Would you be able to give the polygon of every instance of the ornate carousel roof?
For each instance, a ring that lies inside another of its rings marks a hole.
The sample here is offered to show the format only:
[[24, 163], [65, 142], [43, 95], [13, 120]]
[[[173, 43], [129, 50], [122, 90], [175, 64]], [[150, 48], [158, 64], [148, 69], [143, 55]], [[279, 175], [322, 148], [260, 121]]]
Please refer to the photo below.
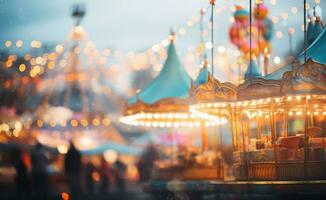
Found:
[[281, 90], [283, 94], [326, 94], [326, 65], [320, 63], [314, 62], [311, 58], [305, 63], [298, 66], [291, 71], [285, 72], [282, 78], [282, 86]]
[[257, 77], [250, 80], [247, 80], [243, 83], [238, 86], [238, 100], [242, 101], [243, 100], [253, 99], [268, 98], [266, 97], [280, 96], [281, 94], [281, 81], [277, 80], [269, 80]]
[[190, 92], [191, 96], [195, 102], [222, 102], [231, 101], [236, 99], [236, 90], [237, 92], [236, 86], [231, 83], [227, 82], [222, 83], [214, 77], [213, 76], [208, 70], [208, 63], [209, 62], [205, 61], [203, 68], [201, 68], [200, 72], [195, 83], [196, 84], [193, 84]]
[[[227, 107], [226, 103], [237, 100], [237, 90], [236, 86], [228, 82], [222, 83], [216, 79], [208, 70], [208, 61], [206, 60], [197, 78], [196, 82], [192, 86], [190, 93], [191, 98], [193, 105], [190, 106], [190, 111], [199, 117], [208, 120], [216, 120], [218, 121], [228, 115]], [[208, 115], [204, 114], [207, 113]]]

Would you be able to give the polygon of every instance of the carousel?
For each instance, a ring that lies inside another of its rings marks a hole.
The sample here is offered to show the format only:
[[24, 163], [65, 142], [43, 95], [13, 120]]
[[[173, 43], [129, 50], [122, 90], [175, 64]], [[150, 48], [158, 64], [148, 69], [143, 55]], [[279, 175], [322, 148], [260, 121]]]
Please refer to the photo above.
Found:
[[[225, 124], [227, 120], [224, 116], [214, 117], [204, 120], [200, 119], [190, 112], [188, 106], [190, 101], [189, 94], [193, 85], [199, 84], [204, 72], [199, 75], [196, 81], [192, 81], [181, 64], [177, 55], [174, 44], [175, 36], [173, 33], [170, 37], [171, 42], [168, 48], [168, 56], [163, 68], [157, 77], [146, 87], [142, 90], [137, 92], [137, 94], [134, 98], [130, 99], [125, 108], [121, 122], [129, 125], [140, 126], [147, 128], [158, 128], [165, 129], [169, 138], [170, 143], [170, 147], [161, 149], [170, 159], [160, 160], [156, 162], [156, 166], [153, 170], [152, 175], [152, 180], [171, 180], [175, 178], [186, 180], [221, 179], [224, 176], [216, 166], [216, 162], [221, 159], [219, 154], [214, 151], [209, 151], [209, 144], [208, 127]], [[177, 134], [179, 130], [183, 130], [189, 139], [185, 143], [179, 142]], [[199, 146], [194, 144], [199, 137], [202, 143]], [[207, 62], [203, 68], [205, 72], [207, 66]], [[203, 170], [210, 173], [202, 173]]]
[[236, 148], [234, 154], [234, 163], [235, 179], [240, 180], [284, 180], [313, 179], [325, 179], [325, 174], [323, 169], [325, 166], [325, 139], [324, 132], [325, 126], [324, 121], [325, 113], [325, 76], [323, 75], [325, 71], [325, 65], [315, 62], [310, 59], [292, 71], [286, 72], [281, 80], [252, 79], [247, 81], [239, 86], [238, 95], [238, 102], [232, 106], [234, 115], [237, 116], [233, 123], [240, 125], [238, 130], [232, 132]]

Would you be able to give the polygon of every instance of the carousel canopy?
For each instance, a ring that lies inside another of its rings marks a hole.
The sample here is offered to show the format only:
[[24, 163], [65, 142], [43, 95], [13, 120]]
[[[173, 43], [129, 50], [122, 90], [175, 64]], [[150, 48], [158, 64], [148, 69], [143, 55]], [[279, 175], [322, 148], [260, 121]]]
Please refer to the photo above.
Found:
[[[326, 59], [325, 55], [326, 49], [326, 29], [324, 29], [313, 43], [307, 48], [306, 53], [307, 58], [311, 58], [314, 61], [322, 64], [326, 64]], [[293, 63], [290, 64], [275, 71], [274, 72], [267, 75], [263, 78], [277, 80], [282, 78], [283, 74], [288, 71], [291, 71], [293, 66]], [[298, 60], [303, 61], [304, 59], [304, 52], [299, 55]]]
[[[197, 127], [201, 125], [202, 120], [196, 117], [189, 112], [189, 94], [191, 91], [194, 84], [179, 60], [172, 40], [169, 47], [167, 59], [159, 75], [152, 81], [150, 85], [143, 90], [135, 97], [128, 102], [124, 115], [120, 120], [121, 122], [129, 125], [151, 127]], [[202, 69], [195, 83], [201, 83], [210, 82], [211, 76], [206, 69]], [[205, 126], [214, 126], [218, 124], [226, 123], [227, 119], [213, 118], [204, 123]]]
[[187, 98], [189, 90], [191, 86], [191, 79], [181, 63], [179, 59], [173, 42], [172, 41], [168, 49], [168, 56], [163, 68], [157, 77], [135, 97], [129, 100], [128, 104], [134, 104], [139, 100], [143, 102], [148, 104], [152, 104], [162, 99], [169, 98]]

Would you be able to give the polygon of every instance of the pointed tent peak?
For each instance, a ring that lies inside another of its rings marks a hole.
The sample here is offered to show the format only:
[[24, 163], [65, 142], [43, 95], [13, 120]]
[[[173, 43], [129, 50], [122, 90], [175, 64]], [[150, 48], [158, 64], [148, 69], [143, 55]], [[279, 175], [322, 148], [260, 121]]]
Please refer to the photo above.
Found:
[[312, 39], [315, 40], [320, 35], [323, 30], [323, 28], [320, 20], [316, 20], [318, 19], [316, 18], [315, 24], [312, 31]]
[[312, 44], [313, 42], [316, 38], [315, 38], [313, 33], [314, 31], [315, 24], [310, 20], [308, 24], [307, 31], [307, 36], [308, 44]]
[[[147, 104], [153, 104], [163, 99], [170, 98], [187, 98], [189, 90], [191, 86], [191, 79], [190, 77], [181, 63], [177, 54], [174, 43], [173, 44], [172, 40], [168, 48], [167, 58], [164, 65], [162, 69], [156, 78], [146, 87], [138, 93], [138, 99], [136, 100], [141, 101]], [[135, 97], [133, 100], [129, 102], [133, 105], [135, 101]]]
[[201, 68], [197, 77], [195, 81], [195, 84], [199, 85], [204, 84], [208, 82], [209, 72], [207, 68], [208, 67], [204, 67], [202, 68]]
[[176, 36], [175, 32], [171, 27], [170, 32], [169, 39], [171, 43], [174, 43], [176, 40]]
[[[259, 77], [263, 76], [261, 74], [260, 68], [255, 61], [252, 61], [248, 66], [248, 67], [245, 73], [245, 80], [250, 79], [250, 77]], [[252, 69], [250, 71], [250, 64], [251, 66]]]
[[74, 26], [79, 26], [81, 22], [81, 21], [85, 15], [86, 13], [85, 5], [83, 4], [77, 4], [73, 6], [72, 15], [72, 17], [76, 19], [76, 25]]
[[204, 84], [208, 82], [208, 79], [210, 74], [208, 70], [209, 64], [209, 62], [207, 58], [207, 57], [206, 53], [204, 56], [204, 60], [201, 65], [202, 65], [202, 66], [197, 77], [195, 81], [195, 84]]
[[209, 66], [209, 62], [207, 58], [207, 55], [206, 54], [204, 55], [203, 68], [206, 68], [206, 70]]

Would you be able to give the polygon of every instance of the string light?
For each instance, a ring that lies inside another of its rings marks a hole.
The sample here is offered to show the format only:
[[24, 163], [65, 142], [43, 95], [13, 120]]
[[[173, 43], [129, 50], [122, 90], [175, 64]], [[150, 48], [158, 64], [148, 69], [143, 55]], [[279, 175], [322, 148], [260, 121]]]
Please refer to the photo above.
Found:
[[[137, 114], [124, 116], [120, 118], [120, 122], [124, 123], [125, 124], [134, 126], [157, 127], [163, 128], [168, 127], [196, 127], [200, 126], [201, 122], [201, 120], [196, 119], [195, 115], [190, 114], [186, 113], [139, 113]], [[204, 127], [214, 126], [227, 123], [227, 119], [225, 118], [218, 118], [214, 117], [214, 120], [212, 120], [204, 122]]]

